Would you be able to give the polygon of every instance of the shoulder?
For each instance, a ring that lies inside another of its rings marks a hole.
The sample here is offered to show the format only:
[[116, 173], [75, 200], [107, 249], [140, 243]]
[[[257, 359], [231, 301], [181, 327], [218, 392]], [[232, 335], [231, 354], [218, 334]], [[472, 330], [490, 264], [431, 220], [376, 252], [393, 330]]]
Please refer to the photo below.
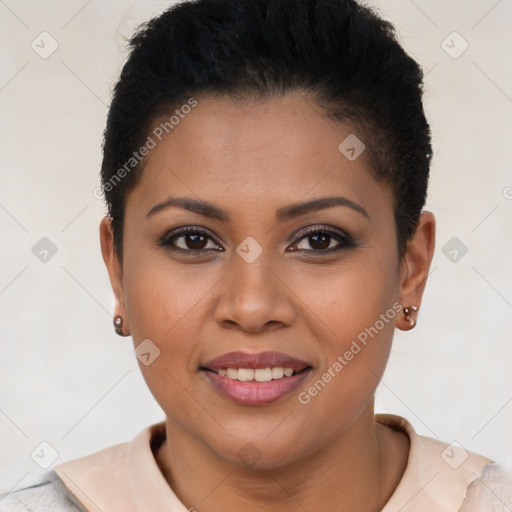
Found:
[[[491, 478], [486, 469], [493, 461], [487, 457], [467, 450], [455, 440], [449, 443], [416, 433], [411, 425], [406, 419], [395, 415], [379, 414], [375, 417], [378, 421], [407, 434], [410, 441], [409, 455], [405, 471], [394, 493], [382, 512], [395, 512], [399, 509], [403, 512], [452, 512], [456, 511], [465, 512], [492, 512], [493, 508], [469, 508], [461, 510], [461, 506], [468, 494], [468, 490], [476, 481], [480, 480], [483, 486], [484, 470], [487, 480]], [[511, 512], [512, 509], [494, 509], [500, 512]]]
[[72, 496], [54, 470], [50, 469], [38, 473], [32, 476], [30, 482], [24, 487], [11, 492], [0, 492], [0, 512], [82, 512], [85, 510], [78, 504], [74, 502]]
[[460, 512], [479, 512], [483, 511], [504, 512], [509, 512], [512, 508], [512, 477], [504, 472], [502, 467], [493, 462], [487, 464], [479, 477], [475, 479], [469, 487]]

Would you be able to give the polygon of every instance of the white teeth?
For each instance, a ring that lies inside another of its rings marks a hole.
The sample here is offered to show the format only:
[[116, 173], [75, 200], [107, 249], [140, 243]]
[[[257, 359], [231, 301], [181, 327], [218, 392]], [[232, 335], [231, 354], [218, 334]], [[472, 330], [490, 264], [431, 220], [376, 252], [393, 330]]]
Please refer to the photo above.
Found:
[[284, 375], [284, 368], [282, 367], [275, 367], [273, 368], [272, 369], [272, 378], [274, 379], [278, 379], [283, 377]]
[[254, 379], [259, 382], [267, 382], [272, 380], [272, 370], [269, 366], [269, 368], [261, 369], [256, 369], [254, 373]]
[[227, 368], [226, 371], [226, 375], [228, 378], [235, 379], [235, 381], [238, 377], [238, 369], [234, 368]]
[[270, 382], [269, 381], [292, 376], [294, 372], [293, 368], [275, 367], [268, 367], [264, 368], [253, 369], [241, 368], [226, 368], [220, 369], [216, 372], [221, 376], [226, 377], [234, 380], [245, 381]]
[[249, 381], [254, 379], [255, 372], [254, 369], [249, 369], [239, 368], [238, 371], [238, 380], [241, 381]]

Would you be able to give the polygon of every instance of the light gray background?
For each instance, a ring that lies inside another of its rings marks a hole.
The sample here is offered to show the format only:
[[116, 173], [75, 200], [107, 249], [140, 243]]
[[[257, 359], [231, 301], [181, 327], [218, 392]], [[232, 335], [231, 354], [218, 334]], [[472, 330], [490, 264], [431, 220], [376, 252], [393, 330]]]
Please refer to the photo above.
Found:
[[[139, 430], [165, 417], [142, 380], [129, 338], [118, 338], [111, 325], [112, 293], [100, 252], [98, 226], [106, 209], [92, 192], [99, 185], [100, 147], [111, 90], [125, 57], [125, 40], [137, 25], [170, 4], [166, 1], [114, 0], [29, 1], [0, 0], [0, 260], [0, 488], [22, 487], [30, 473], [40, 470], [30, 455], [45, 440], [60, 454], [55, 464], [131, 439]], [[436, 254], [416, 329], [407, 333], [397, 331], [390, 363], [377, 393], [377, 411], [400, 414], [409, 419], [418, 432], [448, 442], [456, 440], [467, 449], [483, 453], [510, 468], [512, 464], [512, 275], [512, 214], [511, 133], [512, 89], [510, 60], [512, 0], [382, 0], [376, 3], [385, 17], [396, 24], [402, 43], [426, 72], [426, 112], [432, 127], [435, 152], [427, 208], [435, 213], [438, 223]], [[31, 251], [40, 238], [47, 237], [59, 248], [57, 254], [44, 264]], [[42, 31], [47, 31], [60, 45], [46, 60], [30, 47], [33, 40], [41, 47]], [[469, 249], [454, 263], [441, 250], [455, 236]], [[451, 32], [457, 31], [470, 46], [457, 58], [451, 57], [462, 49], [463, 41]]]

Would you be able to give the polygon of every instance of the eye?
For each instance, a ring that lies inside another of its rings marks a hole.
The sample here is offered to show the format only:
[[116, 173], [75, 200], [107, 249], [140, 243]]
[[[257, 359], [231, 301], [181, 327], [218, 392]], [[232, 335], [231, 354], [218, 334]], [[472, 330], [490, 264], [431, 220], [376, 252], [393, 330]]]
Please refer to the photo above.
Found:
[[[219, 250], [219, 245], [215, 243], [210, 235], [203, 229], [196, 227], [186, 227], [176, 232], [166, 236], [161, 240], [159, 241], [158, 245], [166, 247], [172, 250], [184, 252], [194, 252], [199, 253], [214, 250]], [[212, 244], [208, 245], [210, 241]]]
[[[295, 243], [291, 252], [300, 251], [323, 254], [329, 254], [344, 249], [355, 247], [355, 243], [349, 235], [326, 228], [321, 227], [312, 229], [302, 233], [298, 241]], [[181, 229], [173, 233], [167, 235], [158, 242], [158, 245], [168, 248], [169, 250], [186, 253], [204, 253], [210, 251], [223, 251], [208, 232], [201, 228], [190, 226]], [[301, 241], [305, 241], [310, 248], [304, 247], [300, 247]]]
[[[303, 233], [294, 246], [299, 248], [291, 251], [303, 250], [307, 252], [330, 253], [356, 246], [353, 239], [348, 235], [325, 228], [315, 228]], [[303, 240], [307, 242], [303, 245], [309, 245], [310, 249], [304, 247], [300, 247], [300, 242]]]

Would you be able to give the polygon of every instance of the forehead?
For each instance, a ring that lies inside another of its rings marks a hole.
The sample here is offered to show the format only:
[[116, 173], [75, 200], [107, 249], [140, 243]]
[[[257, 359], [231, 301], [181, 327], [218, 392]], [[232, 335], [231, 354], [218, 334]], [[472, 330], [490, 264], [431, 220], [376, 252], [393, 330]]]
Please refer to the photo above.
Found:
[[[197, 106], [174, 120], [175, 124], [159, 140], [154, 129], [150, 134], [155, 142], [144, 163], [142, 178], [128, 200], [135, 208], [147, 211], [155, 204], [171, 194], [228, 203], [236, 210], [237, 206], [262, 208], [264, 203], [287, 204], [304, 199], [340, 193], [353, 201], [367, 203], [369, 210], [391, 200], [387, 188], [373, 178], [366, 149], [354, 160], [352, 148], [359, 152], [364, 146], [356, 127], [348, 123], [329, 120], [315, 103], [300, 94], [270, 99], [241, 101], [225, 97], [197, 97]], [[156, 128], [169, 119], [171, 114], [156, 121]]]

